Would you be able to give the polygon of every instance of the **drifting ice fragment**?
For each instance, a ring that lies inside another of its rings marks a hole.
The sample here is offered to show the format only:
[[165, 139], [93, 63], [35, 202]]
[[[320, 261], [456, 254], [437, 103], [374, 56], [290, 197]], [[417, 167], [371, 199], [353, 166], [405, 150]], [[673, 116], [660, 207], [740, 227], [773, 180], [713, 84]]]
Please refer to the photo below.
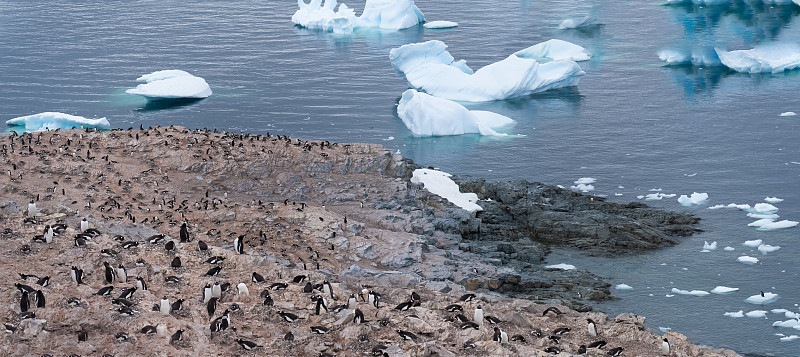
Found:
[[761, 245], [759, 245], [757, 249], [763, 254], [765, 255], [768, 253], [770, 253], [776, 251], [782, 247], [778, 246], [774, 246], [763, 244]]
[[57, 112], [44, 112], [37, 114], [14, 118], [6, 121], [7, 125], [11, 126], [10, 130], [18, 130], [17, 127], [24, 127], [24, 131], [39, 131], [60, 129], [81, 128], [95, 128], [105, 130], [111, 130], [110, 124], [106, 118], [94, 119], [88, 119], [80, 116], [76, 116]]
[[[769, 203], [779, 203], [785, 200], [775, 197], [767, 197], [763, 200]], [[785, 113], [782, 114], [783, 117]]]
[[569, 270], [573, 270], [577, 268], [573, 265], [562, 263], [561, 264], [551, 265], [545, 266], [546, 269], [554, 269]]
[[490, 135], [503, 136], [507, 134], [497, 133], [494, 129], [512, 124], [513, 120], [502, 115], [486, 111], [468, 110], [463, 106], [455, 102], [445, 99], [432, 96], [409, 88], [402, 96], [397, 108], [398, 115], [415, 136], [432, 136], [459, 135], [467, 133], [478, 133], [482, 135]]
[[744, 317], [744, 313], [743, 310], [739, 310], [738, 312], [726, 312], [722, 315], [729, 317], [737, 318]]
[[691, 194], [691, 198], [685, 195], [681, 195], [678, 199], [678, 201], [681, 205], [686, 207], [695, 206], [705, 202], [708, 200], [708, 193], [699, 193], [695, 192]]
[[757, 258], [748, 256], [741, 256], [737, 258], [737, 262], [738, 261], [745, 264], [751, 265], [757, 263], [758, 263], [759, 260]]
[[767, 311], [763, 310], [756, 310], [752, 311], [745, 313], [745, 316], [753, 318], [762, 318], [766, 317], [766, 315]]
[[718, 56], [713, 48], [695, 48], [690, 50], [680, 49], [668, 49], [657, 52], [660, 59], [670, 65], [686, 65], [690, 64], [696, 66], [703, 66], [707, 67], [714, 66], [723, 66]]
[[749, 297], [744, 301], [753, 304], [765, 305], [773, 302], [778, 299], [778, 294], [767, 292], [762, 295], [754, 295]]
[[425, 28], [432, 29], [442, 29], [453, 28], [458, 26], [458, 23], [450, 21], [430, 21], [432, 22], [427, 22], [423, 25]]
[[710, 244], [706, 241], [704, 241], [704, 244], [703, 249], [706, 250], [713, 250], [717, 249], [717, 242], [715, 241]]
[[581, 61], [589, 60], [590, 56], [583, 47], [566, 41], [556, 39], [552, 39], [516, 52], [515, 55], [522, 58], [534, 59], [540, 62], [545, 62], [562, 60]]
[[800, 322], [796, 319], [790, 319], [792, 320], [778, 321], [775, 322], [771, 325], [774, 327], [780, 327], [793, 328], [796, 326], [800, 326]]
[[733, 251], [736, 249], [734, 248], [729, 246], [725, 246], [727, 247], [723, 248], [723, 250], [728, 251]]
[[584, 27], [592, 26], [597, 24], [597, 18], [590, 16], [586, 16], [582, 17], [578, 17], [570, 18], [564, 20], [559, 24], [558, 28], [563, 30], [564, 29], [574, 29]]
[[200, 99], [209, 97], [212, 93], [211, 89], [203, 78], [194, 76], [184, 71], [178, 70], [162, 70], [136, 78], [140, 82], [145, 82], [144, 84], [140, 84], [135, 88], [126, 90], [126, 93], [140, 95], [145, 97], [149, 100], [193, 99]]
[[739, 290], [739, 288], [734, 288], [722, 286], [718, 286], [711, 290], [711, 293], [720, 294], [726, 294], [734, 292]]
[[780, 341], [785, 342], [794, 340], [800, 338], [800, 336], [796, 335], [790, 335], [792, 336], [788, 336], [779, 338]]
[[[788, 111], [790, 112], [784, 112], [779, 115], [781, 116], [793, 116], [798, 115], [794, 112]], [[800, 1], [800, 0], [797, 0], [799, 1]]]
[[630, 290], [634, 289], [632, 287], [628, 285], [623, 283], [624, 284], [619, 284], [615, 286], [615, 289], [620, 290]]
[[749, 240], [744, 242], [743, 245], [752, 248], [757, 248], [760, 244], [761, 246], [762, 240], [760, 239], [756, 239], [758, 240]]
[[324, 4], [319, 0], [312, 0], [307, 4], [302, 0], [298, 0], [298, 9], [292, 17], [292, 22], [303, 27], [342, 34], [351, 34], [354, 28], [363, 27], [369, 27], [390, 30], [398, 30], [411, 27], [425, 21], [424, 15], [411, 0], [367, 0], [364, 11], [360, 17], [355, 15], [354, 11], [342, 3], [336, 11], [337, 0], [325, 0]]
[[775, 43], [754, 48], [749, 50], [727, 51], [716, 49], [717, 54], [724, 65], [738, 72], [753, 73], [766, 72], [777, 73], [800, 68], [800, 45], [792, 43]]
[[674, 293], [682, 295], [700, 296], [704, 296], [709, 295], [709, 292], [701, 290], [692, 290], [692, 291], [677, 289], [678, 288], [673, 288], [670, 290]]
[[772, 222], [759, 226], [757, 230], [765, 231], [778, 229], [789, 228], [797, 226], [800, 222], [787, 220], [784, 220], [776, 222]]

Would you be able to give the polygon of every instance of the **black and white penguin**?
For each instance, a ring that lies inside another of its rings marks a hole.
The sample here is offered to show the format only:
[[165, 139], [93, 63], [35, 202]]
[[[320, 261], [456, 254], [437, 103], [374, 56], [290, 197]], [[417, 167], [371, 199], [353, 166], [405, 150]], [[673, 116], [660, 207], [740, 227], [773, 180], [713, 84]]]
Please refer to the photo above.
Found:
[[586, 345], [580, 345], [577, 351], [578, 354], [581, 355], [586, 354], [587, 350], [587, 349]]
[[411, 292], [410, 300], [414, 302], [414, 306], [420, 306], [421, 304], [421, 298], [419, 294], [414, 291]]
[[137, 289], [136, 287], [132, 287], [128, 288], [124, 288], [119, 296], [119, 299], [131, 299], [133, 295]]
[[198, 250], [203, 251], [207, 251], [208, 249], [208, 245], [204, 242], [201, 240], [199, 240], [198, 243]]
[[157, 329], [156, 326], [150, 325], [146, 325], [139, 331], [143, 334], [148, 335], [156, 334], [157, 333]]
[[120, 306], [117, 310], [121, 317], [122, 316], [127, 317], [132, 316], [135, 314], [135, 310], [132, 309], [132, 308], [125, 306]]
[[209, 317], [209, 319], [213, 318], [216, 309], [218, 298], [214, 297], [212, 297], [208, 300], [207, 305], [207, 310]]
[[555, 307], [548, 307], [542, 314], [542, 316], [546, 316], [548, 312], [551, 312], [557, 316], [558, 316], [564, 313], [557, 308]]
[[264, 347], [251, 341], [248, 341], [241, 339], [238, 338], [234, 340], [244, 349], [249, 351], [259, 347]]
[[292, 283], [298, 284], [304, 281], [307, 277], [306, 275], [297, 275], [292, 279]]
[[72, 280], [76, 282], [79, 285], [83, 283], [83, 270], [78, 268], [72, 265], [71, 270], [71, 276]]
[[311, 329], [312, 333], [321, 334], [325, 334], [330, 331], [329, 330], [329, 329], [323, 326], [313, 326], [309, 329]]
[[294, 341], [294, 336], [292, 332], [290, 331], [284, 335], [284, 340], [289, 342]]
[[499, 327], [495, 327], [494, 330], [494, 334], [492, 340], [496, 342], [500, 342], [500, 343], [504, 344], [508, 343], [508, 336], [506, 332], [502, 331]]
[[512, 335], [510, 339], [512, 341], [522, 342], [526, 342], [526, 340], [524, 336], [520, 334], [514, 334], [516, 335]]
[[181, 243], [185, 243], [190, 241], [187, 223], [185, 222], [181, 224], [180, 233], [180, 241]]
[[324, 294], [327, 295], [329, 295], [332, 300], [334, 298], [333, 291], [331, 284], [330, 285], [329, 281], [325, 280], [322, 285]]
[[152, 244], [156, 244], [162, 241], [165, 237], [163, 234], [156, 234], [151, 236], [147, 238], [148, 243]]
[[623, 348], [624, 347], [616, 347], [616, 348], [609, 350], [607, 353], [608, 356], [619, 356], [622, 354]]
[[221, 256], [213, 256], [205, 261], [206, 263], [211, 264], [218, 264], [225, 260], [225, 258]]
[[180, 329], [174, 333], [171, 337], [170, 341], [172, 342], [181, 341], [184, 330]]
[[83, 217], [80, 224], [80, 230], [81, 232], [85, 232], [88, 228], [89, 230], [89, 223], [86, 217]]
[[121, 263], [116, 270], [116, 277], [119, 282], [126, 283], [127, 281], [127, 273], [125, 268]]
[[484, 320], [488, 321], [489, 323], [493, 325], [501, 323], [503, 321], [496, 317], [487, 315], [487, 316], [484, 317]]
[[244, 251], [244, 235], [241, 235], [235, 239], [234, 242], [234, 250], [239, 254], [244, 254], [243, 249]]
[[257, 283], [261, 283], [265, 281], [264, 277], [256, 272], [253, 272], [251, 278], [252, 282]]
[[410, 340], [414, 341], [418, 339], [418, 337], [413, 333], [406, 331], [397, 329], [396, 331], [400, 337], [404, 340]]
[[37, 210], [36, 204], [33, 199], [32, 199], [28, 205], [27, 216], [30, 217], [34, 217], [38, 211]]
[[137, 276], [137, 280], [136, 287], [140, 290], [144, 291], [148, 290], [147, 287], [147, 285], [143, 278], [139, 276]]
[[599, 340], [589, 344], [587, 347], [591, 349], [594, 348], [601, 349], [605, 347], [607, 343], [603, 340]]
[[469, 302], [473, 300], [476, 296], [477, 295], [470, 293], [469, 293], [462, 295], [459, 299], [459, 301], [464, 302]]
[[221, 294], [222, 292], [220, 284], [217, 282], [215, 282], [212, 287], [212, 292], [211, 296], [219, 299], [220, 297], [221, 299]]
[[36, 283], [37, 284], [43, 287], [45, 287], [49, 285], [50, 277], [48, 276], [44, 276], [46, 277], [39, 278]]
[[311, 282], [306, 282], [306, 284], [303, 289], [303, 292], [306, 293], [312, 293], [313, 291], [313, 284], [312, 286]]
[[360, 309], [356, 308], [354, 311], [354, 315], [353, 322], [354, 323], [358, 324], [366, 322], [364, 318], [364, 314], [363, 313]]
[[315, 300], [316, 304], [315, 305], [315, 313], [316, 315], [320, 315], [322, 309], [323, 310], [328, 313], [328, 309], [325, 298], [321, 296], [315, 296], [317, 297], [312, 297], [312, 300]]
[[483, 324], [484, 316], [483, 311], [480, 305], [478, 305], [475, 309], [474, 311], [473, 320], [475, 322], [480, 326], [484, 325]]
[[133, 241], [130, 241], [122, 243], [122, 248], [125, 249], [130, 249], [138, 246], [138, 242]]
[[414, 303], [412, 300], [409, 300], [398, 305], [394, 308], [395, 310], [404, 311], [405, 311], [413, 307]]
[[450, 312], [463, 311], [463, 307], [457, 304], [453, 304], [446, 306], [444, 309], [445, 311]]
[[285, 312], [279, 310], [278, 313], [281, 317], [283, 319], [288, 322], [293, 322], [299, 319], [303, 319], [296, 315], [291, 313]]
[[270, 285], [269, 289], [274, 291], [279, 290], [285, 290], [288, 286], [288, 284], [279, 282], [277, 282]]
[[171, 311], [179, 311], [182, 309], [182, 305], [184, 301], [184, 299], [179, 299], [177, 300], [171, 304]]
[[661, 346], [661, 351], [663, 355], [670, 355], [670, 345], [668, 340], [666, 339], [668, 338], [663, 338]]
[[164, 296], [161, 300], [160, 302], [159, 309], [162, 314], [169, 314], [171, 309], [171, 306], [166, 296]]
[[182, 265], [180, 257], [177, 257], [177, 256], [172, 260], [171, 265], [171, 267], [176, 268], [180, 268]]
[[113, 269], [108, 262], [103, 262], [104, 266], [104, 271], [105, 283], [110, 284], [114, 282], [114, 278], [115, 274]]
[[82, 330], [78, 332], [78, 341], [80, 342], [84, 342], [88, 340], [88, 334], [86, 331]]
[[107, 287], [103, 287], [96, 292], [95, 295], [102, 296], [106, 296], [110, 295], [113, 290], [113, 286], [105, 286]]
[[238, 294], [240, 295], [249, 296], [249, 290], [246, 285], [246, 284], [242, 282], [237, 285]]
[[52, 243], [52, 241], [55, 235], [55, 233], [53, 229], [50, 225], [47, 225], [45, 229], [44, 236], [46, 242], [48, 243]]
[[470, 328], [477, 330], [480, 329], [480, 325], [476, 323], [471, 321], [468, 321], [463, 323], [458, 327], [463, 330]]
[[23, 291], [20, 300], [20, 312], [26, 312], [29, 310], [30, 304], [29, 299], [29, 295], [27, 291]]
[[175, 242], [171, 240], [167, 242], [164, 247], [167, 252], [173, 252], [175, 249]]
[[222, 267], [220, 266], [216, 266], [216, 267], [209, 269], [205, 275], [208, 276], [217, 276], [221, 271]]
[[597, 330], [595, 322], [591, 319], [587, 319], [587, 326], [589, 334], [594, 337], [597, 337]]
[[356, 306], [357, 300], [355, 294], [351, 294], [349, 298], [348, 297], [347, 307], [349, 308], [353, 308]]
[[207, 303], [211, 298], [211, 285], [207, 283], [203, 289], [202, 295], [202, 299], [203, 303]]

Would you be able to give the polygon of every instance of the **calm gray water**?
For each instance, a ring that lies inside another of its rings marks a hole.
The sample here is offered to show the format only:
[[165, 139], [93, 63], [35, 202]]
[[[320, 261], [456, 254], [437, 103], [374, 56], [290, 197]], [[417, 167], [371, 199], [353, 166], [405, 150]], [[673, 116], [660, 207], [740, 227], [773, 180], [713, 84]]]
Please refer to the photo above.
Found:
[[[611, 260], [583, 258], [573, 252], [561, 251], [549, 259], [551, 263], [567, 262], [635, 288], [629, 291], [614, 291], [619, 300], [597, 306], [611, 315], [628, 310], [647, 316], [648, 327], [671, 327], [698, 342], [754, 354], [796, 355], [799, 341], [781, 342], [774, 333], [793, 334], [797, 330], [770, 327], [784, 316], [768, 313], [766, 319], [723, 317], [723, 312], [760, 309], [743, 301], [761, 290], [779, 293], [781, 298], [764, 309], [785, 308], [800, 313], [798, 228], [767, 232], [753, 230], [743, 212], [730, 209], [710, 211], [708, 205], [761, 202], [768, 195], [786, 199], [777, 205], [782, 219], [800, 220], [800, 117], [780, 117], [780, 112], [800, 111], [800, 71], [763, 75], [738, 74], [711, 68], [664, 68], [655, 53], [663, 48], [702, 45], [743, 50], [767, 42], [800, 41], [800, 7], [737, 2], [730, 6], [663, 6], [658, 2], [584, 1], [417, 1], [428, 20], [457, 20], [459, 28], [444, 30], [409, 29], [397, 32], [363, 31], [347, 37], [296, 28], [289, 19], [296, 9], [296, 1], [172, 1], [88, 1], [0, 1], [0, 120], [51, 110], [89, 117], [107, 117], [115, 127], [170, 125], [263, 133], [269, 131], [298, 138], [380, 143], [425, 165], [433, 165], [451, 173], [502, 180], [519, 178], [568, 186], [579, 177], [597, 178], [595, 194], [609, 195], [609, 200], [627, 202], [660, 187], [666, 193], [708, 192], [710, 203], [696, 208], [681, 208], [674, 198], [650, 202], [657, 207], [693, 211], [702, 218], [704, 233], [685, 239], [681, 245], [646, 255]], [[406, 43], [437, 39], [444, 41], [457, 59], [465, 58], [474, 69], [504, 58], [512, 52], [554, 37], [580, 44], [595, 53], [592, 61], [580, 63], [587, 74], [577, 88], [506, 101], [469, 105], [470, 109], [492, 110], [517, 120], [514, 132], [526, 136], [500, 139], [469, 135], [453, 137], [414, 138], [395, 114], [395, 105], [408, 83], [395, 74], [388, 60], [388, 50]], [[214, 90], [213, 97], [191, 104], [166, 108], [150, 106], [136, 96], [124, 94], [141, 74], [175, 67], [205, 78]], [[595, 13], [604, 26], [584, 31], [557, 31], [561, 18]], [[719, 284], [742, 289], [731, 295], [665, 297], [671, 288], [710, 290]], [[740, 243], [755, 238], [783, 248], [765, 257]], [[741, 253], [762, 259], [756, 266], [735, 262]], [[719, 242], [718, 250], [700, 253], [704, 240]], [[360, 13], [365, 1], [347, 2]]]

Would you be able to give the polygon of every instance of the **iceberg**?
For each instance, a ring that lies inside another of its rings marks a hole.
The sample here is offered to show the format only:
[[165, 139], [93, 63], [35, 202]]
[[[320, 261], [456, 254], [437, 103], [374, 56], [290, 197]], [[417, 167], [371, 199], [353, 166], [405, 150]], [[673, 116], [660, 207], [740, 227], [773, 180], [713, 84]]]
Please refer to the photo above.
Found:
[[754, 295], [749, 297], [744, 301], [753, 304], [765, 305], [773, 302], [778, 299], [778, 294], [770, 293], [771, 292], [763, 293], [759, 295]]
[[579, 17], [568, 18], [564, 20], [559, 24], [558, 28], [562, 30], [567, 29], [574, 29], [584, 27], [592, 26], [597, 24], [597, 18], [593, 16], [585, 16]]
[[704, 250], [713, 250], [717, 249], [717, 242], [715, 241], [710, 244], [706, 241], [704, 241], [703, 251]]
[[739, 288], [734, 288], [722, 286], [718, 286], [711, 290], [711, 293], [720, 294], [726, 294], [734, 292], [739, 290]]
[[744, 317], [744, 313], [743, 310], [739, 310], [738, 312], [726, 312], [722, 315], [729, 317], [737, 318]]
[[793, 328], [800, 325], [800, 321], [796, 319], [789, 319], [791, 320], [777, 321], [773, 322], [772, 326], [775, 327], [782, 327]]
[[439, 20], [441, 21], [436, 21], [426, 22], [423, 26], [428, 29], [442, 29], [453, 28], [458, 26], [458, 23], [451, 21], [443, 21]]
[[362, 16], [356, 16], [354, 10], [349, 8], [344, 3], [337, 7], [337, 0], [325, 0], [323, 5], [322, 0], [312, 0], [307, 4], [302, 0], [298, 0], [298, 9], [292, 17], [292, 22], [306, 28], [344, 34], [352, 33], [355, 28], [364, 27], [378, 28], [388, 30], [399, 30], [411, 27], [425, 21], [424, 16], [412, 0], [367, 0]]
[[93, 119], [89, 119], [79, 116], [71, 115], [58, 112], [44, 112], [37, 114], [14, 118], [6, 121], [6, 124], [12, 127], [11, 130], [15, 130], [15, 127], [24, 127], [24, 131], [40, 131], [60, 129], [81, 128], [95, 128], [105, 130], [111, 130], [110, 122], [105, 118]]
[[[779, 340], [783, 342], [790, 341], [800, 338], [800, 336], [796, 335], [792, 335], [790, 336], [780, 337]], [[800, 1], [800, 0], [798, 0], [796, 1]]]
[[581, 76], [585, 74], [575, 61], [553, 61], [542, 64], [535, 60], [513, 55], [473, 72], [466, 64], [465, 60], [457, 61], [446, 50], [447, 46], [442, 41], [433, 40], [421, 43], [408, 44], [390, 50], [390, 60], [394, 68], [405, 77], [411, 87], [435, 96], [451, 100], [477, 102], [499, 100], [528, 95], [552, 89], [577, 85]]
[[762, 318], [766, 317], [766, 315], [767, 311], [763, 310], [755, 310], [745, 313], [745, 316], [753, 318]]
[[[765, 197], [764, 200], [765, 201], [769, 203], [779, 203], [785, 200], [777, 197]], [[782, 115], [785, 114], [784, 112]]]
[[783, 221], [771, 222], [762, 225], [757, 228], [757, 230], [766, 231], [793, 227], [797, 226], [800, 222], [787, 220], [781, 220]]
[[569, 270], [573, 270], [577, 268], [573, 265], [563, 263], [559, 263], [561, 264], [551, 265], [545, 266], [546, 269], [552, 269]]
[[482, 210], [480, 206], [476, 204], [478, 198], [475, 193], [461, 193], [457, 184], [450, 178], [451, 174], [445, 172], [429, 169], [417, 169], [413, 171], [411, 183], [422, 183], [425, 189], [434, 194], [443, 197], [455, 205], [471, 212]]
[[[790, 116], [794, 116], [798, 115], [794, 112], [790, 111], [786, 112], [782, 112], [779, 116], [783, 117]], [[782, 202], [782, 199], [781, 200]]]
[[716, 52], [721, 62], [726, 66], [738, 72], [751, 73], [777, 73], [800, 68], [800, 45], [792, 43], [776, 43], [758, 47], [748, 50], [727, 51], [716, 49]]
[[680, 49], [666, 49], [658, 52], [658, 55], [661, 60], [667, 63], [667, 65], [683, 65], [706, 66], [721, 66], [723, 65], [714, 49], [709, 47], [703, 48], [694, 48], [690, 50]]
[[507, 135], [498, 133], [494, 129], [512, 124], [513, 120], [502, 115], [486, 111], [471, 111], [456, 102], [419, 92], [413, 89], [408, 89], [402, 96], [397, 108], [398, 114], [406, 126], [416, 136], [433, 136], [456, 135], [468, 133], [478, 133], [482, 135]]
[[522, 58], [527, 58], [534, 59], [542, 63], [550, 61], [568, 60], [575, 61], [584, 61], [589, 60], [591, 56], [587, 52], [584, 47], [565, 41], [556, 39], [552, 39], [515, 52], [515, 55]]
[[756, 248], [760, 245], [761, 245], [763, 240], [761, 239], [757, 239], [755, 240], [751, 240], [745, 241], [742, 245], [752, 248]]
[[623, 283], [615, 286], [615, 289], [620, 290], [632, 290], [633, 288], [629, 285]]
[[765, 255], [772, 252], [779, 250], [781, 247], [779, 246], [775, 246], [764, 244], [760, 245], [759, 245], [757, 249], [763, 254]]
[[704, 203], [708, 200], [708, 193], [701, 193], [693, 192], [690, 197], [686, 195], [682, 195], [678, 198], [678, 202], [683, 206], [687, 207], [694, 206]]
[[737, 262], [738, 261], [742, 263], [750, 265], [758, 263], [759, 259], [754, 257], [746, 256], [741, 256], [737, 258]]
[[145, 97], [149, 100], [195, 99], [200, 99], [209, 97], [212, 93], [211, 89], [203, 78], [194, 76], [185, 71], [177, 70], [162, 70], [136, 78], [140, 82], [146, 82], [132, 89], [126, 90], [126, 93], [140, 95]]
[[709, 292], [701, 290], [693, 290], [691, 291], [674, 288], [673, 287], [670, 291], [676, 294], [684, 295], [699, 296], [704, 296], [709, 295]]

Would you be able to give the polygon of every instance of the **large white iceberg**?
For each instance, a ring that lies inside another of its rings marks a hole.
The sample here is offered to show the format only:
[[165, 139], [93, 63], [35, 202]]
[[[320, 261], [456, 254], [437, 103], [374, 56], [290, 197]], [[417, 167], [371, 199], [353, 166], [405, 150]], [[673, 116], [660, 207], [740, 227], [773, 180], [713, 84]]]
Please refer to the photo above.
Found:
[[758, 47], [748, 50], [726, 51], [718, 49], [716, 51], [722, 63], [726, 66], [738, 72], [753, 73], [769, 72], [773, 73], [777, 73], [800, 68], [800, 45], [793, 43], [776, 43]]
[[467, 133], [478, 133], [482, 135], [507, 135], [498, 133], [494, 129], [511, 124], [513, 120], [502, 115], [486, 111], [468, 110], [463, 106], [455, 102], [409, 89], [402, 96], [397, 108], [398, 115], [415, 136], [432, 136], [459, 135]]
[[553, 60], [560, 60], [583, 61], [589, 60], [590, 56], [583, 47], [566, 41], [556, 39], [553, 39], [540, 43], [519, 51], [515, 53], [518, 57], [534, 59], [540, 62], [547, 62]]
[[354, 10], [349, 8], [344, 3], [337, 7], [337, 0], [325, 0], [323, 5], [322, 0], [312, 0], [307, 4], [302, 0], [298, 0], [298, 9], [292, 17], [292, 22], [303, 27], [344, 34], [352, 32], [354, 28], [363, 27], [370, 27], [391, 30], [398, 30], [408, 28], [425, 21], [424, 16], [412, 0], [367, 0], [362, 16], [356, 16]]
[[192, 99], [200, 99], [209, 97], [212, 93], [211, 89], [207, 83], [203, 78], [191, 75], [190, 73], [180, 70], [162, 70], [136, 78], [140, 82], [146, 82], [132, 89], [126, 90], [126, 93], [140, 95], [145, 97], [150, 100]]
[[461, 193], [457, 184], [450, 178], [451, 174], [440, 171], [428, 169], [415, 169], [410, 180], [413, 183], [422, 183], [425, 189], [432, 193], [442, 197], [446, 199], [455, 205], [471, 212], [482, 210], [482, 207], [476, 204], [478, 198], [475, 193]]
[[81, 128], [95, 128], [105, 130], [111, 130], [110, 122], [106, 118], [92, 119], [88, 119], [80, 116], [76, 116], [57, 112], [45, 112], [37, 114], [14, 118], [6, 121], [7, 125], [12, 126], [12, 130], [16, 127], [24, 127], [24, 131], [40, 131], [60, 129]]
[[512, 55], [500, 61], [488, 65], [474, 72], [466, 64], [464, 60], [456, 62], [443, 42], [435, 40], [404, 45], [390, 50], [390, 59], [393, 66], [397, 71], [405, 76], [411, 87], [435, 96], [451, 100], [476, 102], [500, 100], [527, 95], [552, 89], [577, 85], [581, 76], [585, 74], [575, 61], [553, 61], [546, 63], [540, 63], [535, 60]]

